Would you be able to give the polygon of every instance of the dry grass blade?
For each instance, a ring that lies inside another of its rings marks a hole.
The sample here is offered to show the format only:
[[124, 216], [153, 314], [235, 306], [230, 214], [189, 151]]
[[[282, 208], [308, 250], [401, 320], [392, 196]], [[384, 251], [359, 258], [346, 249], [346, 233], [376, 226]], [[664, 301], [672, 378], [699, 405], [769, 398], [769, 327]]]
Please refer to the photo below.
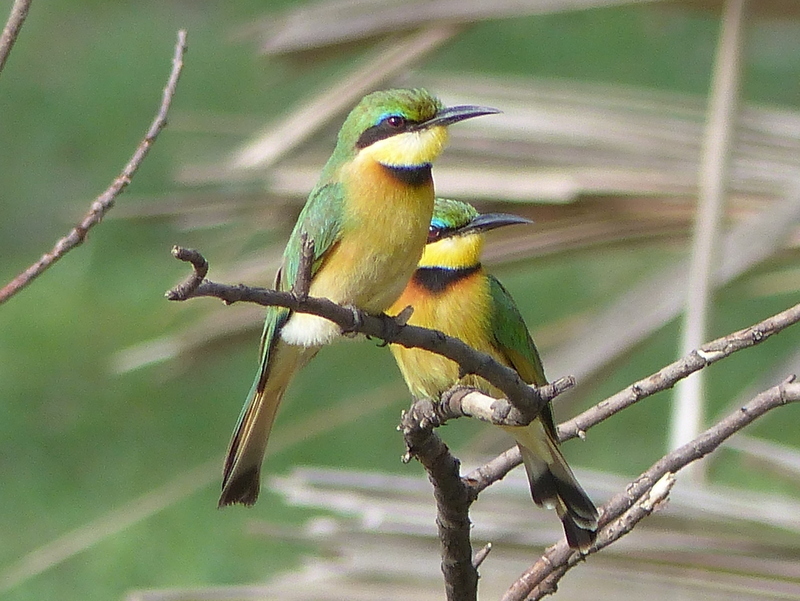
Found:
[[[346, 111], [364, 95], [420, 59], [452, 37], [458, 30], [450, 25], [427, 28], [409, 35], [399, 40], [380, 45], [373, 54], [351, 73], [308, 100], [274, 125], [267, 126], [255, 139], [239, 149], [223, 168], [210, 168], [203, 166], [185, 167], [179, 176], [182, 181], [197, 184], [212, 178], [226, 178], [233, 172], [269, 167], [305, 141], [339, 114]], [[305, 191], [304, 196], [311, 190], [310, 185]]]
[[612, 6], [650, 3], [657, 0], [540, 0], [536, 2], [521, 0], [496, 0], [492, 2], [477, 0], [388, 1], [384, 0], [333, 0], [296, 8], [275, 19], [265, 20], [261, 51], [270, 54], [282, 54], [307, 50], [403, 31], [407, 31], [434, 23], [466, 24], [485, 20], [580, 10]]
[[[686, 265], [680, 264], [661, 273], [624, 293], [616, 302], [593, 319], [591, 324], [576, 334], [572, 340], [551, 352], [545, 357], [550, 373], [556, 374], [571, 373], [580, 382], [679, 314], [684, 304], [686, 281]], [[744, 221], [726, 234], [722, 242], [722, 263], [714, 270], [714, 286], [721, 286], [770, 256], [778, 249], [800, 219], [800, 192], [795, 192], [777, 205], [763, 211], [755, 217]]]
[[[608, 182], [618, 181], [617, 190], [633, 194], [651, 194], [650, 189], [638, 187], [635, 179], [625, 188], [625, 178], [615, 178], [615, 171], [655, 178], [660, 193], [695, 194], [697, 183], [697, 169], [703, 138], [704, 111], [702, 98], [676, 94], [576, 82], [557, 82], [545, 80], [522, 81], [461, 76], [418, 76], [415, 80], [438, 92], [449, 104], [465, 100], [503, 107], [504, 113], [488, 123], [465, 124], [453, 141], [453, 149], [463, 153], [468, 160], [476, 154], [493, 157], [498, 167], [512, 167], [532, 173], [566, 171], [576, 183], [586, 178], [589, 182], [608, 171]], [[744, 107], [737, 124], [737, 134], [731, 166], [730, 189], [737, 194], [780, 195], [797, 179], [800, 115], [791, 112]], [[596, 191], [588, 187], [572, 192], [590, 194]], [[540, 191], [533, 188], [528, 197], [533, 200]], [[545, 187], [542, 196], [549, 196]]]
[[[713, 270], [718, 261], [717, 246], [725, 210], [729, 165], [733, 150], [734, 120], [738, 104], [740, 69], [745, 12], [745, 0], [728, 0], [725, 5], [719, 42], [714, 68], [703, 148], [699, 167], [698, 204], [688, 275], [686, 304], [682, 330], [681, 352], [686, 353], [702, 344], [706, 336], [710, 299], [713, 288]], [[705, 374], [700, 373], [677, 383], [670, 422], [669, 448], [676, 448], [693, 439], [701, 430], [704, 417], [704, 392]], [[704, 478], [703, 463], [697, 463], [686, 472], [693, 478]]]
[[749, 436], [740, 435], [729, 440], [725, 446], [740, 452], [746, 456], [764, 464], [769, 468], [776, 469], [789, 474], [795, 479], [800, 479], [800, 450], [789, 446]]
[[[452, 140], [450, 152], [437, 164], [437, 189], [441, 195], [480, 199], [567, 203], [587, 195], [619, 195], [696, 197], [699, 162], [702, 144], [704, 112], [701, 98], [576, 82], [526, 81], [458, 76], [434, 76], [418, 74], [403, 80], [435, 90], [449, 104], [473, 102], [502, 107], [505, 112], [489, 122], [464, 123]], [[729, 190], [738, 197], [758, 199], [780, 197], [796, 180], [800, 164], [800, 114], [751, 107], [742, 111], [731, 167]], [[315, 148], [297, 158], [276, 164], [265, 183], [272, 193], [303, 199], [316, 179], [322, 152]]]

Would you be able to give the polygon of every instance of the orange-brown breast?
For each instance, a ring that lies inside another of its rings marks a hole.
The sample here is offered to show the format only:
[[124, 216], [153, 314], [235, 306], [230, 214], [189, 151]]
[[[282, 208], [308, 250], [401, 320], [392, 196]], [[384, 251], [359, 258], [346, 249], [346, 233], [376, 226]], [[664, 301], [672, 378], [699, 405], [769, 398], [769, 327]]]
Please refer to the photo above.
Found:
[[310, 293], [315, 296], [325, 296], [339, 303], [352, 304], [371, 313], [378, 313], [387, 309], [399, 296], [416, 268], [426, 242], [428, 227], [432, 215], [434, 192], [431, 180], [416, 186], [406, 184], [392, 175], [387, 168], [367, 157], [360, 157], [342, 168], [341, 179], [346, 194], [341, 239], [331, 251], [312, 282]]
[[[502, 363], [509, 364], [494, 346], [491, 334], [491, 301], [489, 285], [484, 272], [482, 268], [459, 280], [440, 293], [433, 293], [412, 280], [401, 296], [386, 313], [394, 316], [410, 304], [414, 309], [408, 324], [437, 329], [448, 335], [456, 337], [475, 349], [489, 354]], [[391, 350], [414, 397], [439, 399], [439, 395], [458, 381], [458, 366], [450, 360], [425, 350], [405, 348], [399, 345], [391, 345]], [[493, 396], [501, 396], [498, 390], [481, 378], [469, 376], [463, 380], [464, 384], [477, 387]]]

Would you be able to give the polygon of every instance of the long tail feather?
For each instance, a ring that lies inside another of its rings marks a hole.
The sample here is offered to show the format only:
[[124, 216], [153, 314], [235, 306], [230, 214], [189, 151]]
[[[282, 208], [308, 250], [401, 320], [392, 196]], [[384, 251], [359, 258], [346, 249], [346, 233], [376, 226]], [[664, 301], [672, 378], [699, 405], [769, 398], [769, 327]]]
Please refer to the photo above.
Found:
[[525, 428], [506, 428], [516, 439], [520, 448], [530, 487], [532, 498], [537, 505], [555, 509], [562, 523], [569, 546], [586, 552], [596, 537], [598, 514], [596, 507], [577, 481], [556, 443], [538, 419]]
[[266, 324], [262, 343], [262, 358], [259, 370], [232, 437], [224, 465], [222, 491], [218, 502], [219, 507], [239, 503], [250, 506], [256, 502], [260, 489], [260, 472], [270, 432], [282, 398], [295, 373], [316, 354], [318, 348], [289, 345], [280, 340], [280, 329], [286, 318], [277, 315], [275, 320]]

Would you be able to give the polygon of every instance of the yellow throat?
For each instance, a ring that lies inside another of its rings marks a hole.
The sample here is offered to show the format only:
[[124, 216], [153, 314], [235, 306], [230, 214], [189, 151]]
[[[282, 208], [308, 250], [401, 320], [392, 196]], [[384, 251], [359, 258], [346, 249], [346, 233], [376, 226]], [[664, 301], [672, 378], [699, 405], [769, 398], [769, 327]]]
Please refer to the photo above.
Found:
[[359, 156], [368, 157], [377, 162], [390, 167], [413, 168], [428, 165], [436, 159], [444, 149], [448, 140], [448, 132], [445, 126], [435, 126], [428, 129], [404, 133], [378, 141], [363, 149], [359, 152]]
[[428, 268], [460, 269], [473, 267], [479, 264], [484, 242], [484, 235], [474, 232], [464, 235], [448, 237], [426, 245], [419, 263], [419, 267]]

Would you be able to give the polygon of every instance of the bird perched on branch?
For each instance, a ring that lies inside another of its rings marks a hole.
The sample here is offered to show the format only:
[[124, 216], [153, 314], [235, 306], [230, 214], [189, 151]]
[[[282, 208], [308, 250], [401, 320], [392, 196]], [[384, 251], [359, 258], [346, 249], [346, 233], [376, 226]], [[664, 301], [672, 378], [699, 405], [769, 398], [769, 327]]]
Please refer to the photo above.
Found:
[[[299, 274], [304, 238], [313, 241], [314, 253], [308, 294], [377, 314], [386, 310], [401, 293], [415, 269], [424, 247], [435, 200], [430, 167], [447, 143], [447, 126], [463, 120], [500, 111], [480, 106], [445, 107], [424, 89], [379, 91], [366, 96], [350, 113], [340, 130], [334, 152], [326, 164], [297, 221], [284, 252], [283, 263], [276, 277], [275, 288], [290, 291]], [[337, 325], [320, 317], [292, 312], [287, 308], [268, 307], [261, 343], [259, 369], [230, 443], [224, 467], [220, 506], [238, 503], [251, 505], [257, 500], [261, 465], [272, 425], [282, 396], [295, 373], [315, 355], [319, 348], [341, 334]]]
[[[414, 308], [407, 324], [440, 330], [491, 356], [500, 363], [515, 369], [526, 383], [543, 387], [547, 382], [540, 357], [525, 323], [512, 298], [498, 280], [485, 271], [480, 262], [485, 232], [498, 227], [531, 222], [521, 217], [503, 214], [480, 214], [470, 205], [455, 200], [436, 199], [428, 240], [418, 267], [401, 296], [386, 313], [396, 315], [409, 305]], [[578, 483], [559, 449], [550, 404], [526, 427], [500, 426], [517, 440], [527, 474], [533, 499], [537, 505], [555, 508], [562, 522], [569, 546], [587, 550], [596, 536], [598, 514], [595, 506]], [[457, 383], [474, 387], [493, 397], [502, 397], [503, 393], [482, 378], [471, 374], [459, 379], [459, 366], [449, 359], [421, 349], [391, 345], [391, 350], [414, 398], [439, 399], [440, 395]]]

